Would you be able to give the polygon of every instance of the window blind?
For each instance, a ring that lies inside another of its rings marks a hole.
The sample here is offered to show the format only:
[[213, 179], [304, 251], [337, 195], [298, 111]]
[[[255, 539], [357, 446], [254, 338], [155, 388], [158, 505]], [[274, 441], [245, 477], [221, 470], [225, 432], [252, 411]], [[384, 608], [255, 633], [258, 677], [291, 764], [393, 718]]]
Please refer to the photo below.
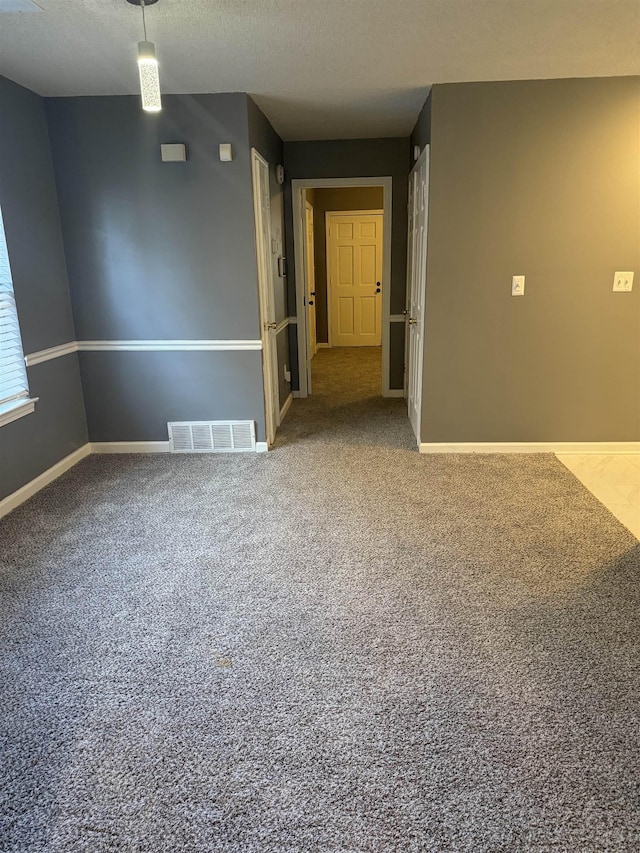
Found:
[[0, 407], [15, 401], [28, 398], [29, 394], [26, 370], [12, 281], [11, 272], [1, 211], [0, 209]]

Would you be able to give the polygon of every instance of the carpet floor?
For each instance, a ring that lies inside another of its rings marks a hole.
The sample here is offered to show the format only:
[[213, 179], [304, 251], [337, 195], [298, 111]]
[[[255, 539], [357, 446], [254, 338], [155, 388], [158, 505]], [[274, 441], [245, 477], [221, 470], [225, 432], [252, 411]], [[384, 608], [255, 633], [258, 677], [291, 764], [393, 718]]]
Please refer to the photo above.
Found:
[[0, 849], [5, 853], [51, 851], [224, 851], [228, 853], [381, 853], [423, 851], [636, 851], [640, 849], [640, 545], [553, 456], [419, 456], [401, 402], [381, 399], [379, 350], [330, 350], [314, 358], [314, 396], [294, 403], [270, 454], [91, 456], [0, 523]]

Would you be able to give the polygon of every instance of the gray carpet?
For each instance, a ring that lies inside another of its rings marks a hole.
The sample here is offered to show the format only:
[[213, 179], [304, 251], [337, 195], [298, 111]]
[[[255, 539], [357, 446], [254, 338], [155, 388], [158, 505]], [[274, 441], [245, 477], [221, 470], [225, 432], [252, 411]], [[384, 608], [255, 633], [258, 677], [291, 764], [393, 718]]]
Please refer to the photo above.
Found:
[[3, 568], [0, 574], [1, 851], [224, 851], [231, 853], [398, 851], [630, 851], [640, 850], [640, 552], [638, 542], [551, 456], [418, 456], [400, 401], [379, 399], [379, 351], [321, 351], [315, 361], [314, 398], [294, 403], [273, 452], [259, 455], [91, 457], [0, 523]]

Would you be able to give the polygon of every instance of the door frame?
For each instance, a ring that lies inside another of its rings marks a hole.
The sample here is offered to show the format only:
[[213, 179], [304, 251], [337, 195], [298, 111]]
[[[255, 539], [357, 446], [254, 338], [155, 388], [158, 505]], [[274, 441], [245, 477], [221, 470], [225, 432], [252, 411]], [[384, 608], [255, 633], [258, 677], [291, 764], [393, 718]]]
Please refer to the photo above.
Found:
[[[354, 210], [325, 211], [325, 246], [326, 268], [327, 317], [328, 347], [332, 348], [332, 333], [330, 308], [331, 302], [330, 265], [329, 224], [329, 218], [332, 216], [349, 216], [373, 214], [382, 215], [383, 219], [383, 233], [384, 231], [384, 210], [380, 209], [363, 209], [358, 211]], [[383, 245], [383, 265], [384, 263], [384, 243]], [[384, 288], [383, 290], [383, 299], [384, 297]]]
[[[269, 182], [269, 164], [255, 148], [251, 148], [252, 182], [256, 255], [258, 278], [259, 312], [262, 349], [263, 383], [265, 411], [266, 442], [268, 447], [272, 446], [280, 420], [280, 409], [277, 398], [278, 392], [278, 377], [275, 311], [275, 297], [272, 264], [270, 263], [271, 255], [271, 224], [269, 216], [263, 224], [259, 166], [265, 167], [267, 171], [267, 181]], [[270, 210], [271, 198], [269, 189], [268, 206]]]
[[[304, 246], [303, 247], [304, 230], [305, 190], [317, 188], [363, 187], [383, 187], [383, 238], [382, 319], [382, 397], [403, 397], [403, 389], [389, 389], [390, 328], [391, 243], [392, 229], [392, 188], [393, 180], [391, 176], [381, 176], [366, 178], [327, 178], [291, 179], [292, 197], [294, 256], [299, 376], [299, 390], [295, 396], [304, 397], [308, 396], [307, 367], [309, 362], [308, 353], [305, 301]], [[405, 320], [401, 314], [400, 319]]]

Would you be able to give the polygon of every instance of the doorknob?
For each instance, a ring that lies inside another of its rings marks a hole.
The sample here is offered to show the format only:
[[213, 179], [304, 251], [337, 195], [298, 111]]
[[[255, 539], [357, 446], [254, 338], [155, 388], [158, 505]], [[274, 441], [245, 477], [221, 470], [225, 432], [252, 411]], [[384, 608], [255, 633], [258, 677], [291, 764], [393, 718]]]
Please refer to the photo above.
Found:
[[315, 296], [316, 294], [316, 292], [314, 291], [310, 291], [309, 295], [311, 296]]
[[417, 323], [417, 319], [410, 316], [408, 321], [410, 325], [413, 325]]
[[381, 288], [379, 287], [378, 286], [375, 292], [378, 293], [382, 292], [381, 291]]
[[314, 304], [313, 300], [309, 300], [308, 303], [309, 306], [313, 306]]
[[275, 322], [265, 322], [264, 325], [265, 330], [271, 330], [271, 329], [275, 330], [277, 327], [277, 323]]

